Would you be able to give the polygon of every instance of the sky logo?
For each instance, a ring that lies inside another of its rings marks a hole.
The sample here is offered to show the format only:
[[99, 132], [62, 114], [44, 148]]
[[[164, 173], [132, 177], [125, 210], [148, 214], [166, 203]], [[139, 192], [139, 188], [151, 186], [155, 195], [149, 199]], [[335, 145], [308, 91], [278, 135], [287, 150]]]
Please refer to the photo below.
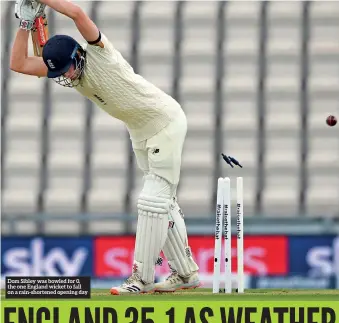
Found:
[[88, 275], [92, 275], [92, 239], [82, 238], [2, 238], [1, 255], [2, 265], [1, 263], [2, 279], [5, 276], [67, 276]]

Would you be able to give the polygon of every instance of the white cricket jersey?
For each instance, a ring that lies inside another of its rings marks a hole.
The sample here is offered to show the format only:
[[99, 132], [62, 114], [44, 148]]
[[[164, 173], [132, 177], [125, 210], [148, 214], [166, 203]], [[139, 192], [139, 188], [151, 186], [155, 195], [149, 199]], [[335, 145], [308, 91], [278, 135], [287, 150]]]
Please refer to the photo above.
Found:
[[85, 96], [109, 114], [125, 123], [128, 130], [133, 141], [142, 141], [150, 138], [169, 124], [180, 112], [181, 107], [177, 101], [149, 82], [139, 75], [135, 73], [133, 69], [120, 53], [105, 36], [101, 33], [101, 40], [104, 44], [104, 48], [97, 46], [86, 44], [83, 46], [86, 51], [86, 62], [84, 72], [79, 85], [75, 87], [78, 92]]

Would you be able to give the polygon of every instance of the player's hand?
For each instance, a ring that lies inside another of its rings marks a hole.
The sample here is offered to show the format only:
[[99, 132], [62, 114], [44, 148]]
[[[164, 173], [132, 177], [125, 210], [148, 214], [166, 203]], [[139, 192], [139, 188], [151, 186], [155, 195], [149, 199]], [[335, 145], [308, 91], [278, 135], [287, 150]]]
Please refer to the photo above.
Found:
[[34, 26], [34, 23], [35, 19], [43, 15], [46, 5], [39, 2], [35, 0], [17, 0], [15, 6], [15, 14], [16, 18], [20, 19], [20, 28], [27, 30], [31, 30]]

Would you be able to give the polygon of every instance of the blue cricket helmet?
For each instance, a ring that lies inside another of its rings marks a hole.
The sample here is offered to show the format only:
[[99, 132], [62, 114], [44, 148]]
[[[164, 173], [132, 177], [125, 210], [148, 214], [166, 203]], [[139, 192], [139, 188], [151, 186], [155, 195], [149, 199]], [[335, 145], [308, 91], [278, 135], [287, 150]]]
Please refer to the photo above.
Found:
[[82, 50], [81, 46], [76, 40], [69, 36], [65, 35], [55, 35], [48, 40], [44, 46], [42, 54], [43, 60], [48, 68], [47, 78], [56, 78], [61, 76], [68, 71], [71, 65], [75, 62], [77, 55], [78, 50]]

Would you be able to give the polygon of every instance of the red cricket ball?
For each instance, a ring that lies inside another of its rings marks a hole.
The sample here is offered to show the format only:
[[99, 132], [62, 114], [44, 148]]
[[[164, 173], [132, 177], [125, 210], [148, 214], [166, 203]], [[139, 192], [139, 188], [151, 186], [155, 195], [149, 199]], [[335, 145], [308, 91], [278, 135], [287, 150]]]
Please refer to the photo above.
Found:
[[327, 117], [326, 121], [327, 125], [331, 126], [331, 127], [336, 125], [337, 123], [337, 118], [335, 116], [331, 115]]

